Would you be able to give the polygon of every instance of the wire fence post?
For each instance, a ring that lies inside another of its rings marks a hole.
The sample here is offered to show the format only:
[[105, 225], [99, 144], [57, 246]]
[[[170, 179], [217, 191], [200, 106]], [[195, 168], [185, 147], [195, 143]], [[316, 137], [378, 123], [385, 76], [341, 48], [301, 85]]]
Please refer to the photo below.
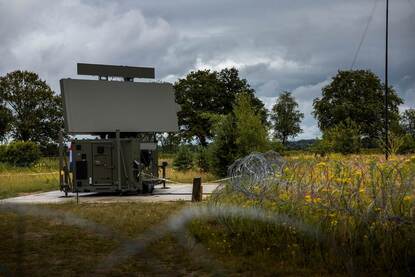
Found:
[[193, 179], [192, 197], [192, 202], [200, 202], [202, 199], [203, 190], [202, 185], [201, 177], [197, 177]]

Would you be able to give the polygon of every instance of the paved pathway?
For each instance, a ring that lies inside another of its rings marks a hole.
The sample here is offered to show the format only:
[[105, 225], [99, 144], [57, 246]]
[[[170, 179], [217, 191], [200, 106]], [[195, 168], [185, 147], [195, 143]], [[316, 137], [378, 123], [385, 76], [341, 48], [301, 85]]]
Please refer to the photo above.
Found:
[[[169, 184], [167, 189], [162, 189], [162, 186], [157, 186], [154, 190], [153, 194], [143, 195], [133, 195], [119, 196], [118, 194], [98, 193], [79, 193], [79, 201], [82, 203], [103, 203], [126, 202], [154, 202], [177, 201], [182, 200], [187, 201], [191, 201], [192, 184]], [[65, 198], [63, 192], [56, 190], [58, 191], [53, 191], [16, 197], [0, 200], [0, 203], [14, 203], [35, 204], [58, 203], [63, 203], [71, 201], [76, 201], [76, 194], [71, 193]], [[207, 184], [203, 184], [203, 192], [204, 196], [210, 194], [219, 184]]]

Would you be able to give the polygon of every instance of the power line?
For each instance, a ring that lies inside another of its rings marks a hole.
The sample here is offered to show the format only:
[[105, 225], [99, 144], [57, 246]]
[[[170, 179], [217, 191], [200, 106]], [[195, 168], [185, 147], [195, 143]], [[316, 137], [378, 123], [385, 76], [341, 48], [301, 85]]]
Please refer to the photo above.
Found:
[[351, 67], [351, 71], [353, 69], [357, 60], [358, 55], [360, 51], [362, 45], [364, 41], [367, 34], [368, 29], [373, 18], [374, 12], [375, 12], [378, 0], [374, 0], [374, 2], [369, 18], [363, 33], [361, 38], [357, 49], [355, 53]]

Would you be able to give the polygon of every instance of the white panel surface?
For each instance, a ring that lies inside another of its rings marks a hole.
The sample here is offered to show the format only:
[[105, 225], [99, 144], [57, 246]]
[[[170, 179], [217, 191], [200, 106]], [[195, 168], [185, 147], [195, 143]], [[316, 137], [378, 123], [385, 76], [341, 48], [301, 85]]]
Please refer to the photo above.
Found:
[[175, 102], [173, 86], [168, 83], [131, 82], [91, 80], [61, 79], [60, 83], [64, 104], [65, 127], [69, 133], [76, 134], [106, 132], [114, 132], [118, 129], [121, 132], [174, 132], [178, 131], [177, 113], [179, 109]]

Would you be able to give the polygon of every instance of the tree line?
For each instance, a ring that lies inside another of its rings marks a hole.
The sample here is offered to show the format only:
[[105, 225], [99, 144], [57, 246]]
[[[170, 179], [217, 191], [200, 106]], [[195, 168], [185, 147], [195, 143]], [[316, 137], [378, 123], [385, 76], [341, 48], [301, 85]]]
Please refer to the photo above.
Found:
[[[159, 135], [163, 150], [174, 150], [180, 145], [199, 145], [203, 154], [212, 168], [219, 168], [219, 173], [223, 175], [227, 165], [236, 159], [253, 151], [264, 151], [270, 149], [281, 151], [288, 142], [302, 132], [300, 124], [304, 116], [291, 92], [283, 90], [269, 112], [246, 79], [240, 77], [238, 70], [234, 68], [227, 68], [220, 71], [204, 70], [193, 71], [174, 83], [176, 101], [182, 109], [178, 112], [179, 132]], [[328, 152], [357, 153], [363, 148], [384, 147], [381, 139], [384, 133], [384, 87], [379, 77], [369, 70], [345, 70], [337, 73], [328, 85], [323, 88], [321, 97], [314, 99], [313, 106], [313, 114], [323, 135], [311, 148], [317, 153], [324, 154]], [[61, 96], [53, 92], [46, 82], [33, 72], [23, 71], [15, 71], [0, 77], [0, 141], [30, 141], [38, 145], [46, 152], [48, 147], [57, 143], [60, 131], [63, 127], [63, 109]], [[415, 110], [410, 109], [400, 114], [398, 108], [403, 101], [396, 93], [394, 89], [390, 87], [389, 107], [391, 151], [412, 152], [415, 148]]]

